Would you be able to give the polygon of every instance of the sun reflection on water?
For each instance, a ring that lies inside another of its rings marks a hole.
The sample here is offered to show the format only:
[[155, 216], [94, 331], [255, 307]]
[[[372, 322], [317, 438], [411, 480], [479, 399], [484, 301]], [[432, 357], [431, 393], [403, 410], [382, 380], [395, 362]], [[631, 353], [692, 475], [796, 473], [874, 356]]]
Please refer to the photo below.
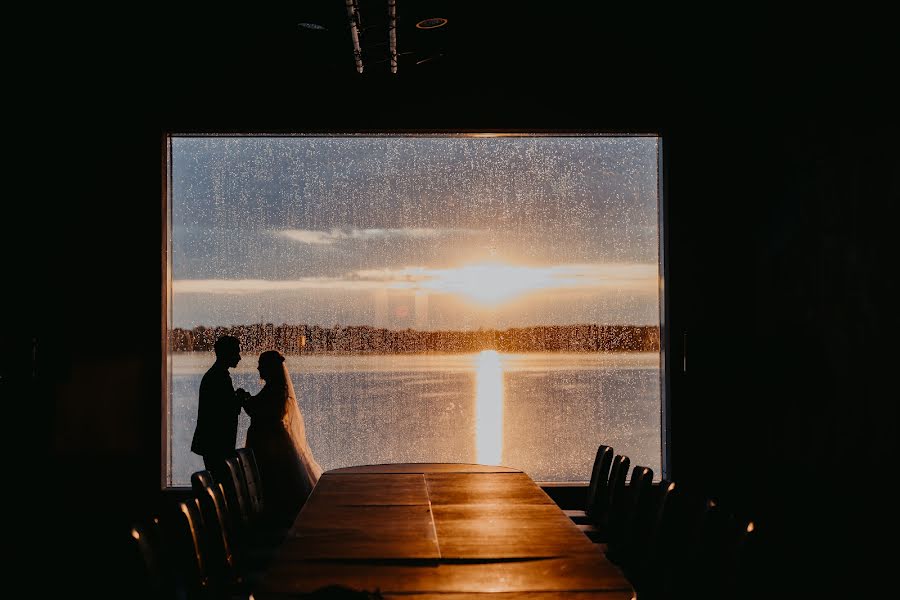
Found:
[[481, 464], [496, 465], [501, 464], [503, 441], [503, 399], [504, 395], [503, 380], [503, 369], [499, 354], [492, 350], [484, 350], [477, 356], [476, 393], [476, 434], [477, 462]]

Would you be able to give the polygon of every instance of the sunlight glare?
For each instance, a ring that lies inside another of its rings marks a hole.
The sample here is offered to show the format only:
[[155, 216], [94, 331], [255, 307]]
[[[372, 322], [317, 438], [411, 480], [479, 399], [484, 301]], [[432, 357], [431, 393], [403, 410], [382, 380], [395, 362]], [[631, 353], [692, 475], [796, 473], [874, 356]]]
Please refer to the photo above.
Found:
[[528, 292], [540, 290], [554, 285], [552, 274], [546, 269], [518, 266], [496, 263], [480, 263], [442, 271], [439, 277], [425, 285], [435, 291], [456, 293], [470, 298], [482, 304], [495, 305]]
[[484, 350], [477, 356], [476, 423], [476, 434], [477, 462], [480, 464], [501, 465], [503, 436], [503, 370], [499, 355], [495, 350]]

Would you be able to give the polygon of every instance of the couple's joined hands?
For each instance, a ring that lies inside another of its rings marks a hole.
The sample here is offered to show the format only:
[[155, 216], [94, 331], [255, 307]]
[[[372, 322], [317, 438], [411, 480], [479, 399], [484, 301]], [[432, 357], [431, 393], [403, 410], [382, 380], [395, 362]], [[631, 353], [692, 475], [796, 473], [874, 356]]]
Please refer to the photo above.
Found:
[[238, 388], [235, 392], [235, 396], [238, 401], [241, 405], [248, 399], [253, 395], [242, 388]]

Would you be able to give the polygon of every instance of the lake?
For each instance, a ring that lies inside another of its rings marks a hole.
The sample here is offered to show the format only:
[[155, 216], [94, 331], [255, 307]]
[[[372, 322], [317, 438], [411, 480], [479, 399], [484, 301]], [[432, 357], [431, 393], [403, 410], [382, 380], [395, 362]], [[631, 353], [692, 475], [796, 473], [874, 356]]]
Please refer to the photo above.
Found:
[[[597, 446], [603, 443], [630, 457], [632, 465], [650, 466], [659, 480], [661, 472], [661, 407], [660, 354], [654, 353], [538, 353], [516, 354], [485, 351], [471, 354], [425, 355], [335, 355], [287, 356], [287, 365], [305, 419], [308, 441], [323, 470], [355, 465], [400, 462], [456, 462], [506, 465], [523, 470], [536, 481], [588, 481]], [[214, 360], [213, 353], [176, 353], [171, 356], [171, 485], [190, 486], [190, 474], [203, 468], [202, 459], [190, 452], [200, 380]], [[239, 366], [231, 371], [233, 384], [255, 394], [262, 386], [256, 370], [258, 356], [245, 353]], [[237, 446], [243, 446], [250, 417], [241, 412]]]

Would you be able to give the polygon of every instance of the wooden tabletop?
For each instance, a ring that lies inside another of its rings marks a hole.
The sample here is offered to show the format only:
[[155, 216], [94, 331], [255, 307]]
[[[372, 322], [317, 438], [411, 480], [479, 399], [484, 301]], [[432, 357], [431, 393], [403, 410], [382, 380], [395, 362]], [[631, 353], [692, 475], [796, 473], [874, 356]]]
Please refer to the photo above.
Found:
[[635, 594], [624, 576], [525, 473], [509, 468], [477, 465], [423, 464], [375, 465], [334, 470], [323, 474], [254, 595], [255, 599], [283, 598], [335, 584], [409, 598], [451, 600], [491, 592], [506, 598], [630, 599]]

